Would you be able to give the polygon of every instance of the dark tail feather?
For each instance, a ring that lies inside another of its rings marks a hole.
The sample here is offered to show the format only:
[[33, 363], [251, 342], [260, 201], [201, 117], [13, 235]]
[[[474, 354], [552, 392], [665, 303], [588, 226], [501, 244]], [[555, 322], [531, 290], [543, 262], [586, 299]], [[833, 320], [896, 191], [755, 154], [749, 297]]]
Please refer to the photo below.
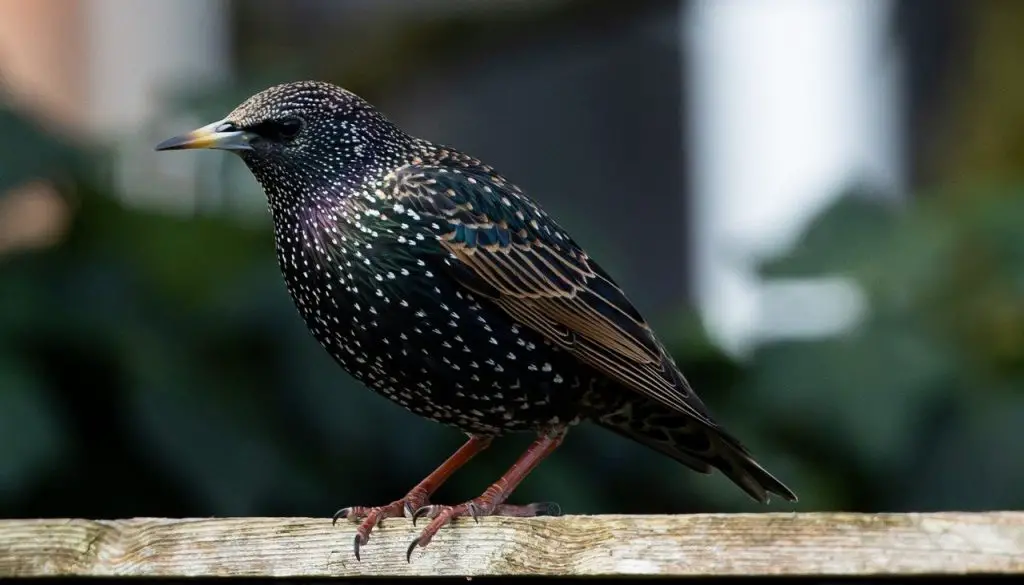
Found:
[[[647, 446], [701, 473], [709, 474], [713, 468], [719, 470], [755, 500], [767, 504], [771, 492], [793, 503], [798, 500], [796, 494], [756, 462], [750, 452], [737, 440], [720, 429], [711, 428], [699, 421], [654, 402], [642, 404], [642, 417], [634, 416], [639, 413], [630, 408], [596, 420], [599, 425], [618, 434]], [[641, 406], [633, 403], [632, 407]]]

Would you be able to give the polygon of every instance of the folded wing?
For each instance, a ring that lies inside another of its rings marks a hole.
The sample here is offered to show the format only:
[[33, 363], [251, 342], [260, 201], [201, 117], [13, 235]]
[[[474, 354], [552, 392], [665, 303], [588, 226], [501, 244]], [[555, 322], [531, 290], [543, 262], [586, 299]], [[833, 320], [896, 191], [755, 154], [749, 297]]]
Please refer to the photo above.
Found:
[[718, 428], [649, 327], [618, 286], [548, 215], [525, 197], [518, 190], [485, 168], [457, 168], [410, 165], [391, 175], [382, 189], [433, 227], [449, 257], [450, 274], [467, 289], [489, 298], [515, 319], [545, 335], [548, 339], [626, 386], [713, 428]]

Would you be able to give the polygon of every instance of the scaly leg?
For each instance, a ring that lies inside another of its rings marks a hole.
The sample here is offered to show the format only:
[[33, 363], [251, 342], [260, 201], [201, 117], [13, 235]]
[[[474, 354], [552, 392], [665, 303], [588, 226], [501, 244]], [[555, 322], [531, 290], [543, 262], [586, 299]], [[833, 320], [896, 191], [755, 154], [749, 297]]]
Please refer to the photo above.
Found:
[[420, 536], [411, 543], [407, 550], [407, 562], [416, 547], [425, 547], [442, 527], [459, 517], [472, 516], [476, 521], [480, 516], [496, 515], [525, 517], [560, 514], [557, 504], [548, 503], [517, 506], [504, 504], [507, 498], [534, 468], [561, 444], [566, 433], [565, 429], [560, 429], [555, 432], [543, 435], [537, 438], [503, 476], [485, 490], [481, 496], [456, 506], [427, 506], [419, 509], [414, 515], [414, 520], [421, 515], [433, 516], [433, 520], [424, 529]]
[[342, 508], [333, 516], [333, 524], [340, 518], [346, 518], [354, 521], [364, 519], [357, 528], [354, 540], [354, 551], [356, 558], [360, 560], [360, 547], [368, 542], [371, 531], [385, 519], [402, 516], [413, 516], [416, 511], [426, 506], [431, 495], [460, 468], [475, 456], [491, 445], [492, 437], [470, 436], [469, 440], [435, 470], [409, 491], [406, 496], [385, 506], [373, 507], [358, 506]]

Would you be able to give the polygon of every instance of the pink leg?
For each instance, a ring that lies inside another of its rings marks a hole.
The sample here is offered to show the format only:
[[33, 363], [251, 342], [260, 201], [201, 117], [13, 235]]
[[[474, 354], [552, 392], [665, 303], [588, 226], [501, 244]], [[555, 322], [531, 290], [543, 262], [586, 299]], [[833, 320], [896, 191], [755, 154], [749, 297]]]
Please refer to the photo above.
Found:
[[456, 518], [469, 515], [476, 519], [482, 516], [492, 515], [525, 517], [543, 515], [559, 515], [558, 505], [549, 503], [517, 506], [503, 504], [507, 498], [527, 476], [534, 469], [562, 443], [566, 431], [562, 429], [557, 432], [538, 437], [504, 475], [484, 491], [482, 495], [474, 499], [456, 506], [430, 506], [417, 511], [414, 518], [422, 515], [426, 509], [433, 518], [429, 525], [425, 527], [420, 536], [411, 543], [407, 551], [407, 561], [411, 558], [412, 551], [417, 547], [425, 547], [441, 528]]
[[354, 540], [354, 555], [359, 560], [361, 546], [367, 544], [371, 531], [385, 519], [402, 516], [411, 516], [427, 504], [431, 495], [460, 468], [476, 455], [489, 447], [492, 441], [492, 437], [471, 436], [468, 441], [435, 470], [409, 491], [406, 496], [385, 506], [371, 507], [358, 506], [343, 508], [334, 515], [333, 522], [343, 517], [352, 520], [364, 519], [357, 528]]

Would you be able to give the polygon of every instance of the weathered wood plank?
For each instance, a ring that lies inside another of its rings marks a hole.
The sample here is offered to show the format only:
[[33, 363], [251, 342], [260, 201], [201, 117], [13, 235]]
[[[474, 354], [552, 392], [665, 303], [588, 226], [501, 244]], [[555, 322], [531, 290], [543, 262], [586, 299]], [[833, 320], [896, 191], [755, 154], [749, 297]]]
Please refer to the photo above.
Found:
[[407, 564], [404, 549], [418, 531], [405, 519], [390, 520], [374, 534], [358, 562], [352, 555], [353, 526], [345, 523], [333, 528], [328, 518], [290, 518], [135, 519], [111, 521], [74, 519], [0, 520], [0, 576], [137, 576], [160, 577], [211, 576], [308, 577], [355, 576], [638, 575], [874, 575], [1024, 573], [1024, 512], [987, 513], [883, 514], [824, 513], [650, 516], [572, 516], [532, 519], [484, 518], [478, 526], [467, 520], [443, 530], [426, 549], [418, 549]]

